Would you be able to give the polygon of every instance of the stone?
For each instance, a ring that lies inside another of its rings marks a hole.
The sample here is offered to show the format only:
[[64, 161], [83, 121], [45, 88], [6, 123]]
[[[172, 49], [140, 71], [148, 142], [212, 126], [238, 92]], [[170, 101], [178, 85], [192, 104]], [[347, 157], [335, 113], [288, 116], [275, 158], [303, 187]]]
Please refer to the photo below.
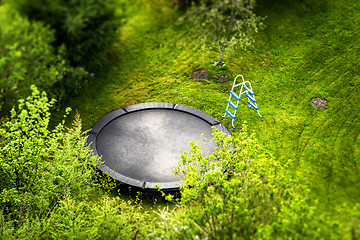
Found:
[[314, 97], [311, 101], [311, 102], [313, 106], [313, 107], [324, 110], [325, 109], [327, 108], [328, 102], [327, 100], [324, 100], [319, 97], [315, 98]]

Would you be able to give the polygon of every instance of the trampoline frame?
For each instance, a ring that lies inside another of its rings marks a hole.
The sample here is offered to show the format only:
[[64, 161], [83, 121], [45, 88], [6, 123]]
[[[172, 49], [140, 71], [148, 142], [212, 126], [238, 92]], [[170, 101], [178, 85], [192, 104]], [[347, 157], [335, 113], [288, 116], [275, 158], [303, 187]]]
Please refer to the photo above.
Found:
[[[142, 111], [150, 109], [164, 109], [183, 112], [197, 117], [206, 122], [210, 125], [216, 127], [220, 131], [225, 133], [231, 135], [230, 131], [218, 120], [206, 113], [197, 109], [188, 106], [170, 103], [158, 102], [150, 102], [146, 103], [142, 103], [125, 107], [111, 112], [103, 117], [94, 124], [92, 128], [88, 133], [87, 143], [90, 147], [91, 154], [95, 156], [100, 157], [97, 150], [97, 136], [105, 126], [114, 120], [122, 116], [133, 113], [138, 111]], [[180, 181], [166, 182], [146, 182], [131, 178], [127, 177], [116, 171], [110, 168], [106, 163], [106, 159], [102, 159], [101, 161], [97, 161], [97, 165], [98, 169], [107, 174], [113, 177], [117, 180], [130, 186], [139, 188], [143, 190], [150, 191], [158, 190], [155, 186], [156, 184], [164, 191], [175, 191], [179, 190], [181, 184]]]

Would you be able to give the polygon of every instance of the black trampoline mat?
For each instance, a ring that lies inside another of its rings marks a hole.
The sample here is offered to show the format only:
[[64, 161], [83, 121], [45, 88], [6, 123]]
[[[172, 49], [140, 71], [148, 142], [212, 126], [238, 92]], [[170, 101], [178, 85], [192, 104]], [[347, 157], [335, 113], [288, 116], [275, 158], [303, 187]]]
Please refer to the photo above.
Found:
[[113, 112], [107, 115], [97, 123], [89, 134], [89, 139], [93, 141], [91, 147], [98, 156], [102, 156], [103, 165], [100, 166], [100, 169], [114, 175], [116, 179], [133, 186], [140, 187], [151, 190], [157, 189], [153, 186], [157, 184], [165, 190], [170, 189], [178, 189], [180, 185], [179, 181], [182, 177], [171, 174], [171, 170], [176, 168], [182, 154], [190, 149], [189, 145], [190, 141], [195, 141], [201, 144], [204, 151], [207, 147], [211, 153], [215, 144], [209, 141], [203, 142], [201, 136], [202, 133], [205, 139], [211, 140], [212, 136], [212, 131], [211, 127], [214, 126], [229, 134], [228, 130], [219, 122], [214, 118], [207, 114], [198, 110], [186, 106], [164, 103], [149, 103], [130, 106]]

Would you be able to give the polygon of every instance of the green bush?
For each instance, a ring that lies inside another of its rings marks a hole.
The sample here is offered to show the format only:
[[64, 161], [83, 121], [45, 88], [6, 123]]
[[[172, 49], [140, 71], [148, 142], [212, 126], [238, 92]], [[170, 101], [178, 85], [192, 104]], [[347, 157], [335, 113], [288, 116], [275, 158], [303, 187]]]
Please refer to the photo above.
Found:
[[[311, 239], [338, 239], [344, 236], [350, 236], [349, 228], [345, 224], [341, 224], [339, 219], [318, 212], [316, 208], [316, 201], [309, 199], [309, 189], [305, 180], [300, 180], [301, 176], [293, 176], [287, 168], [278, 162], [263, 148], [252, 134], [248, 134], [244, 124], [243, 131], [235, 136], [230, 136], [225, 138], [225, 134], [218, 131], [214, 131], [214, 139], [217, 147], [212, 154], [206, 155], [199, 144], [192, 142], [190, 150], [182, 155], [178, 168], [174, 170], [174, 174], [181, 174], [184, 178], [181, 190], [180, 210], [173, 216], [165, 228], [169, 238], [184, 239]], [[354, 227], [358, 231], [359, 223]]]
[[30, 85], [34, 84], [44, 89], [51, 87], [56, 81], [61, 81], [63, 77], [63, 72], [67, 69], [60, 50], [58, 55], [51, 43], [55, 40], [53, 31], [52, 31], [42, 23], [33, 21], [31, 22], [21, 16], [7, 4], [0, 5], [0, 23], [1, 21], [0, 33], [0, 97], [6, 107], [6, 111], [11, 106], [15, 104], [15, 99], [24, 98], [30, 94]]
[[64, 122], [57, 125], [53, 130], [49, 130], [50, 110], [55, 101], [49, 100], [44, 92], [40, 92], [35, 86], [31, 86], [32, 94], [25, 100], [20, 100], [18, 108], [11, 111], [11, 118], [0, 126], [0, 239], [125, 239], [146, 238], [150, 233], [146, 225], [149, 221], [148, 215], [139, 205], [135, 205], [133, 201], [126, 201], [117, 197], [110, 197], [100, 189], [106, 184], [100, 178], [95, 168], [95, 157], [91, 157], [86, 142], [86, 137], [81, 129], [81, 121], [78, 115], [75, 119], [73, 127], [68, 129], [63, 126]]
[[70, 197], [66, 197], [61, 201], [60, 205], [54, 212], [47, 223], [44, 236], [54, 239], [120, 239], [146, 239], [150, 233], [147, 225], [149, 221], [146, 214], [139, 205], [134, 205], [132, 201], [126, 201], [117, 197], [112, 197], [104, 196], [95, 204], [91, 204], [84, 202], [80, 202], [76, 201]]
[[17, 1], [11, 1], [13, 6], [15, 6], [19, 11], [30, 19], [34, 20], [41, 21], [50, 26], [56, 33], [56, 41], [58, 46], [65, 44], [67, 56], [75, 67], [79, 65], [84, 66], [88, 70], [98, 69], [102, 64], [105, 54], [117, 36], [117, 29], [120, 24], [121, 7], [117, 6], [115, 8], [116, 1], [112, 0], [73, 0], [69, 1], [55, 0], [21, 0]]
[[32, 94], [26, 101], [20, 99], [18, 109], [11, 110], [11, 119], [3, 124], [0, 130], [0, 200], [2, 207], [2, 213], [9, 220], [20, 222], [24, 221], [28, 218], [47, 218], [51, 211], [66, 194], [74, 195], [78, 199], [86, 198], [93, 188], [95, 176], [94, 165], [94, 158], [90, 158], [85, 139], [81, 130], [80, 118], [76, 118], [74, 127], [66, 132], [61, 123], [53, 131], [48, 129], [50, 118], [50, 109], [54, 103], [54, 100], [49, 101], [45, 94], [39, 92], [35, 86], [31, 86]]
[[54, 100], [49, 101], [45, 94], [38, 91], [36, 87], [32, 86], [33, 94], [25, 101], [20, 99], [18, 110], [12, 109], [11, 114], [11, 119], [3, 124], [0, 130], [0, 179], [0, 197], [5, 215], [12, 219], [20, 219], [25, 216], [34, 217], [45, 217], [53, 207], [65, 194], [75, 194], [78, 199], [85, 198], [91, 189], [95, 175], [94, 168], [94, 158], [89, 158], [89, 154], [81, 128], [81, 121], [76, 117], [74, 127], [65, 132], [62, 123], [53, 130], [48, 129], [50, 118], [50, 109], [54, 103]]

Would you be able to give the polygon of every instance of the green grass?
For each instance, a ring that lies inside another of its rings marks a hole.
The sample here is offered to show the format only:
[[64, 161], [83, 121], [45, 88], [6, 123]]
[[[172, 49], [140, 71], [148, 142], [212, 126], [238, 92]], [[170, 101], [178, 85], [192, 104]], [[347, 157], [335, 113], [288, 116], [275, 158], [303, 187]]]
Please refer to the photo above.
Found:
[[[360, 99], [359, 83], [360, 78], [357, 74], [360, 69], [360, 65], [357, 60], [359, 53], [359, 29], [360, 17], [359, 13], [360, 5], [359, 1], [321, 1], [322, 5], [314, 6], [303, 6], [299, 3], [292, 6], [287, 6], [283, 3], [273, 6], [267, 6], [263, 9], [269, 17], [267, 21], [268, 29], [263, 32], [258, 44], [256, 55], [249, 53], [249, 58], [258, 58], [262, 55], [269, 59], [268, 66], [254, 65], [252, 73], [256, 79], [264, 78], [263, 83], [258, 86], [263, 98], [264, 113], [267, 124], [255, 126], [261, 140], [275, 152], [280, 160], [293, 160], [299, 172], [304, 171], [313, 182], [313, 188], [316, 194], [336, 202], [353, 201], [359, 199], [359, 186], [357, 174], [359, 168], [357, 164], [359, 160], [359, 108], [357, 104]], [[320, 97], [329, 101], [328, 110], [319, 110], [312, 107], [310, 100], [315, 97]], [[275, 10], [279, 11], [276, 15], [285, 18], [276, 20], [269, 15]]]
[[[190, 40], [186, 26], [176, 24], [180, 14], [169, 1], [152, 1], [138, 0], [132, 2], [128, 11], [128, 19], [119, 32], [119, 40], [111, 50], [111, 59], [107, 71], [95, 77], [94, 83], [79, 96], [68, 104], [80, 113], [86, 129], [90, 129], [92, 125], [104, 115], [114, 110], [133, 104], [145, 102], [169, 102], [187, 105], [201, 110], [219, 119], [232, 131], [230, 119], [218, 117], [223, 113], [233, 78], [239, 73], [251, 82], [264, 120], [260, 119], [254, 111], [243, 104], [237, 115], [236, 126], [241, 126], [241, 122], [247, 120], [250, 129], [255, 131], [260, 141], [282, 162], [290, 162], [295, 173], [307, 177], [312, 184], [313, 196], [324, 202], [323, 206], [330, 206], [345, 202], [350, 203], [356, 202], [360, 196], [359, 176], [360, 142], [359, 106], [360, 100], [360, 65], [358, 59], [360, 55], [360, 2], [356, 0], [320, 0], [315, 3], [309, 1], [259, 0], [257, 13], [267, 18], [263, 21], [267, 27], [258, 35], [255, 46], [249, 50], [235, 49], [226, 52], [225, 61], [228, 67], [222, 71], [210, 66], [217, 58], [218, 54], [215, 49], [202, 47], [201, 40]], [[225, 84], [218, 83], [215, 78], [200, 82], [192, 79], [192, 71], [203, 67], [212, 74], [219, 72], [230, 76], [230, 81]], [[325, 111], [314, 108], [310, 102], [313, 97], [320, 97], [329, 101], [328, 107]]]

